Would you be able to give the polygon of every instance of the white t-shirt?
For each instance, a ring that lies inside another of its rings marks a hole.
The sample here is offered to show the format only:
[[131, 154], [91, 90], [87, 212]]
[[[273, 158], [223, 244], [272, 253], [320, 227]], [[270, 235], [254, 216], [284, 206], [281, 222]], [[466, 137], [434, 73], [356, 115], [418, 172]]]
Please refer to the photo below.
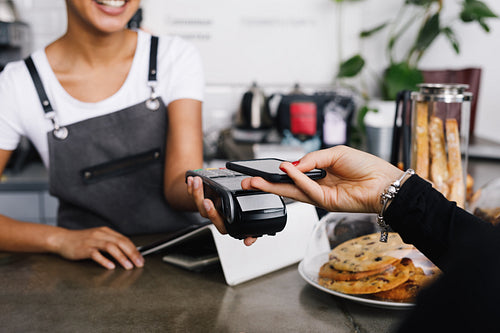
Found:
[[[74, 98], [66, 92], [57, 79], [49, 64], [44, 49], [33, 52], [32, 57], [60, 125], [67, 125], [87, 119], [117, 111], [141, 102], [150, 97], [151, 89], [147, 86], [151, 35], [139, 30], [137, 46], [132, 65], [126, 80], [120, 89], [110, 97], [96, 103], [85, 103]], [[53, 129], [52, 122], [44, 117], [44, 112], [31, 77], [23, 61], [17, 61], [7, 65], [0, 75], [0, 149], [7, 150], [14, 150], [17, 146], [22, 135], [30, 139], [38, 151], [44, 163], [48, 167], [48, 151], [47, 132]], [[201, 58], [198, 51], [193, 45], [178, 37], [168, 36], [162, 36], [159, 40], [158, 48], [157, 83], [156, 92], [160, 95], [167, 106], [171, 102], [178, 99], [188, 99], [203, 100], [204, 86], [204, 78]]]

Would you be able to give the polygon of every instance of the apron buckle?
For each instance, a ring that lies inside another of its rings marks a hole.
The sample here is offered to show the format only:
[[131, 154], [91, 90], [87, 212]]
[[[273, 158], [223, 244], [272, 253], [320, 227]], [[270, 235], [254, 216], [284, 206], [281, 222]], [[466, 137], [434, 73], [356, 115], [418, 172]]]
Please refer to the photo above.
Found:
[[64, 127], [55, 128], [53, 131], [53, 133], [54, 137], [60, 140], [63, 140], [67, 138], [69, 133], [67, 128], [63, 126]]
[[145, 102], [148, 109], [154, 111], [158, 110], [160, 106], [160, 102], [158, 101], [158, 97], [159, 97], [155, 90], [156, 84], [156, 82], [154, 81], [149, 81], [148, 84], [151, 90], [150, 98]]
[[59, 125], [56, 119], [56, 115], [55, 111], [50, 111], [45, 113], [45, 118], [48, 119], [52, 122], [53, 128], [54, 126], [53, 133], [54, 137], [60, 140], [63, 140], [67, 138], [69, 133], [67, 128]]

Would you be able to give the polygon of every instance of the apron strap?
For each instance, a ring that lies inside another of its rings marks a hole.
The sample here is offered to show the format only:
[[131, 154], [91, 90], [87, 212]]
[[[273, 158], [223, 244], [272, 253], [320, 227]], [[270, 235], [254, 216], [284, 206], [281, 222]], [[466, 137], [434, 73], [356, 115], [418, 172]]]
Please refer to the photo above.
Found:
[[151, 90], [150, 98], [146, 102], [146, 107], [154, 112], [160, 108], [160, 104], [158, 100], [158, 95], [155, 90], [157, 81], [157, 54], [159, 37], [155, 36], [151, 36], [150, 56], [149, 61], [148, 81], [148, 85]]
[[158, 42], [159, 38], [156, 36], [151, 36], [150, 56], [149, 61], [149, 66], [148, 81], [151, 82], [155, 82], [157, 79], [157, 58]]
[[53, 135], [58, 139], [62, 140], [66, 139], [68, 135], [68, 131], [66, 127], [60, 126], [56, 118], [55, 112], [49, 100], [38, 72], [31, 56], [28, 56], [24, 61], [27, 67], [33, 82], [41, 103], [43, 109], [45, 114], [45, 118], [49, 119], [52, 123], [53, 127]]
[[47, 114], [54, 111], [48, 98], [42, 83], [41, 79], [31, 56], [30, 56], [24, 60], [34, 84], [45, 114]]

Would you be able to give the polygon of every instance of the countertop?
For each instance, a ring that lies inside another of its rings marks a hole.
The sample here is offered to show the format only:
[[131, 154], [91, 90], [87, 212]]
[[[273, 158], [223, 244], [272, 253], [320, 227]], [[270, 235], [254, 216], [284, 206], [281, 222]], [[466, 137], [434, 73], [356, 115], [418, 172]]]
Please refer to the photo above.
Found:
[[[226, 285], [221, 267], [216, 265], [200, 273], [191, 272], [162, 262], [162, 254], [147, 255], [145, 268], [126, 271], [120, 268], [112, 271], [107, 271], [91, 261], [72, 262], [49, 254], [0, 254], [0, 331], [5, 332], [387, 332], [403, 319], [408, 310], [378, 308], [356, 303], [328, 294], [307, 284], [298, 273], [296, 264], [233, 287]], [[475, 180], [476, 188], [499, 176], [499, 162], [488, 160], [470, 160], [469, 169]], [[155, 240], [161, 239], [166, 235], [152, 235], [132, 238], [137, 245], [147, 244]]]
[[[144, 268], [129, 271], [119, 268], [110, 272], [90, 261], [72, 262], [52, 255], [36, 254], [3, 254], [0, 259], [0, 331], [7, 332], [387, 332], [404, 317], [407, 310], [380, 309], [354, 303], [323, 292], [307, 284], [298, 273], [296, 264], [233, 287], [227, 286], [220, 265], [215, 265], [197, 274], [162, 262], [160, 254], [147, 256]], [[144, 244], [146, 237], [133, 239], [137, 244]], [[149, 236], [150, 241], [156, 236]]]

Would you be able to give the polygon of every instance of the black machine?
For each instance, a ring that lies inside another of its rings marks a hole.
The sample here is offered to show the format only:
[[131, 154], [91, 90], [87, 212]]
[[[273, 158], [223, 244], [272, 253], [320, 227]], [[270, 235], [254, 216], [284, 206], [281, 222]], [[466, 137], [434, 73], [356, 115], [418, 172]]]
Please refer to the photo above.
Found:
[[283, 230], [286, 224], [287, 216], [285, 203], [281, 197], [276, 195], [259, 191], [242, 190], [241, 185], [241, 180], [249, 176], [227, 169], [199, 169], [186, 171], [186, 178], [190, 176], [199, 176], [203, 181], [203, 186], [205, 197], [212, 200], [218, 212], [223, 216], [226, 229], [229, 235], [238, 239], [243, 239], [247, 237], [259, 237], [263, 235], [273, 235]]

